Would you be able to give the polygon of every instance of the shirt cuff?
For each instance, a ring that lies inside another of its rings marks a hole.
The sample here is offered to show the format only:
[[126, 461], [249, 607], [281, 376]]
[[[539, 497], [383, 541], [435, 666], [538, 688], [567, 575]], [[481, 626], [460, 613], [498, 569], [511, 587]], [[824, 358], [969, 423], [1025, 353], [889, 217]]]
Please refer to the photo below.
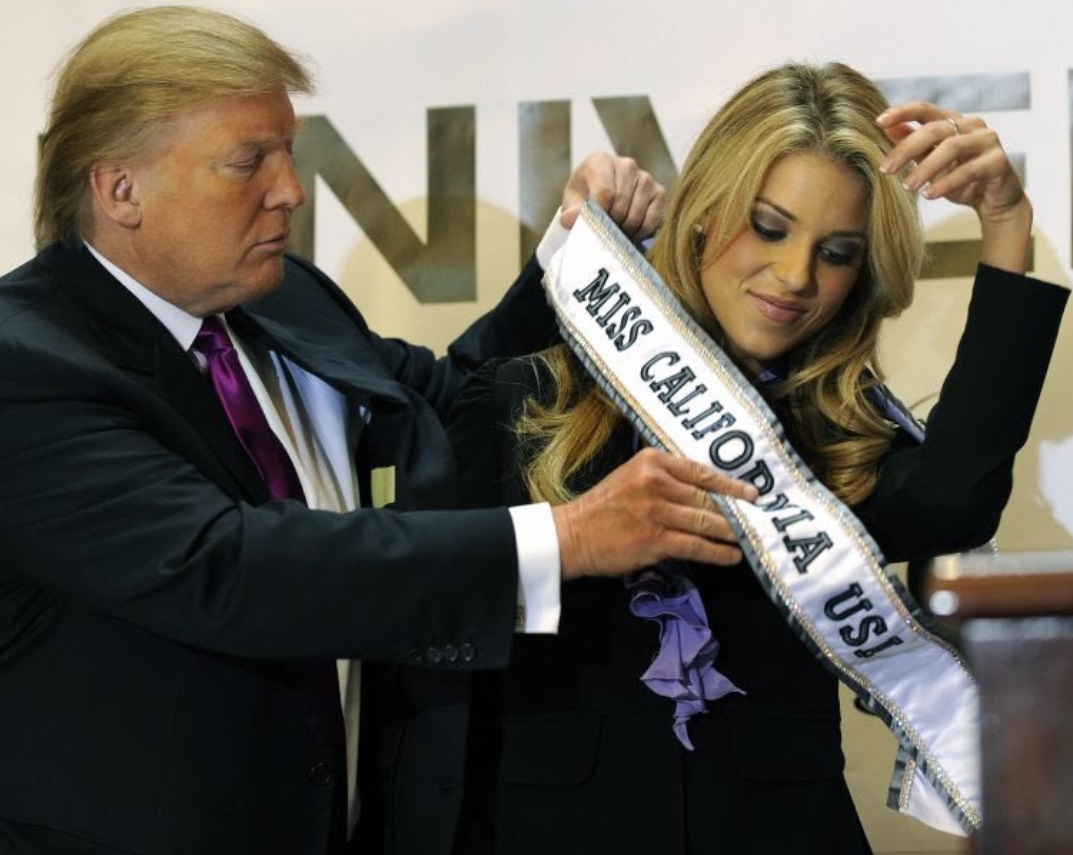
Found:
[[536, 250], [536, 258], [542, 269], [547, 270], [556, 252], [563, 247], [570, 233], [569, 229], [562, 227], [560, 220], [563, 210], [559, 207]]
[[557, 534], [550, 505], [543, 503], [509, 508], [514, 527], [519, 569], [518, 604], [515, 631], [528, 634], [557, 632], [561, 612], [560, 591], [560, 559]]

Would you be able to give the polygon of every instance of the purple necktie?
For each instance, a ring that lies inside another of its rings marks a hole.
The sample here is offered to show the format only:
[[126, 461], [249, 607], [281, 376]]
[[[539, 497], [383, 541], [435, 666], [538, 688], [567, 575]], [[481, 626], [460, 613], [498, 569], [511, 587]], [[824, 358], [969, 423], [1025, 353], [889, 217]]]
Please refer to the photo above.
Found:
[[241, 444], [258, 469], [273, 499], [291, 498], [304, 501], [304, 495], [294, 467], [279, 440], [271, 429], [241, 366], [238, 355], [222, 322], [219, 317], [209, 317], [204, 320], [192, 348], [205, 357], [209, 376], [230, 423]]

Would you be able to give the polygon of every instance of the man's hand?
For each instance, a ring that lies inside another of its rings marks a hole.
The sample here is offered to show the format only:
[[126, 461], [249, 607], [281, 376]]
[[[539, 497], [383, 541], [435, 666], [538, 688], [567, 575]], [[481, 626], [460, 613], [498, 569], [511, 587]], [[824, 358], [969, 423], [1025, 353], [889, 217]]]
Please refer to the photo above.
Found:
[[698, 463], [652, 449], [644, 449], [587, 492], [571, 502], [552, 508], [559, 539], [562, 579], [567, 580], [588, 575], [622, 575], [669, 558], [732, 566], [743, 559], [731, 526], [708, 495], [714, 492], [754, 502], [758, 494], [754, 485], [738, 481]]
[[616, 156], [606, 152], [594, 152], [586, 157], [573, 172], [564, 191], [562, 202], [561, 226], [568, 229], [573, 225], [584, 203], [590, 198], [600, 205], [619, 226], [625, 235], [635, 242], [651, 235], [663, 221], [666, 198], [666, 191], [649, 173], [641, 169], [632, 158]]

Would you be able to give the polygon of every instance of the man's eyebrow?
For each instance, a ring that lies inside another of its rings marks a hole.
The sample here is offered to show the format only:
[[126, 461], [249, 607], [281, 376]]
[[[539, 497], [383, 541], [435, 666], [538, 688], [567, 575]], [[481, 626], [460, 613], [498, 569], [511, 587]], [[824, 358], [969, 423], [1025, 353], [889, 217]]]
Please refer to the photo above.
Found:
[[280, 145], [288, 147], [293, 143], [294, 136], [289, 134], [281, 136], [274, 133], [268, 133], [261, 135], [255, 135], [233, 142], [229, 149], [231, 155], [251, 154], [273, 148]]

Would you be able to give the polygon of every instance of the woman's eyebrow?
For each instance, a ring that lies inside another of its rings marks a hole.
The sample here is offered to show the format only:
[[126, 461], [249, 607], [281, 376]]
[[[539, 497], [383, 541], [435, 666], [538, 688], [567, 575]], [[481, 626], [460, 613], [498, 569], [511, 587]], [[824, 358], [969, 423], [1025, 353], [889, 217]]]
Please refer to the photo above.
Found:
[[[755, 201], [763, 204], [771, 208], [787, 219], [792, 222], [797, 222], [797, 218], [793, 213], [767, 198], [758, 196]], [[830, 233], [830, 236], [849, 237], [867, 239], [867, 234], [861, 231], [847, 230], [837, 230]]]

